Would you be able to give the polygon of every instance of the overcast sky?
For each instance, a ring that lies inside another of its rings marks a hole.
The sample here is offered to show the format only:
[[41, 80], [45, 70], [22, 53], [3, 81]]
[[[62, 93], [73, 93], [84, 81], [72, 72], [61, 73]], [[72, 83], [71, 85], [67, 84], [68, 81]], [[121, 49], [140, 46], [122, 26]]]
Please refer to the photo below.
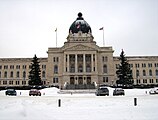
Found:
[[126, 56], [158, 56], [158, 0], [0, 0], [0, 58], [24, 57], [22, 58], [33, 57], [35, 53], [39, 57], [47, 57], [47, 53], [48, 47], [56, 47], [56, 38], [55, 29], [58, 28], [58, 47], [63, 46], [67, 38], [70, 25], [76, 20], [78, 12], [82, 12], [84, 20], [91, 26], [92, 32], [94, 39], [99, 46], [103, 46], [103, 33], [98, 29], [104, 26], [104, 32], [105, 46], [112, 46], [114, 50], [114, 55], [119, 56], [122, 48], [124, 49]]

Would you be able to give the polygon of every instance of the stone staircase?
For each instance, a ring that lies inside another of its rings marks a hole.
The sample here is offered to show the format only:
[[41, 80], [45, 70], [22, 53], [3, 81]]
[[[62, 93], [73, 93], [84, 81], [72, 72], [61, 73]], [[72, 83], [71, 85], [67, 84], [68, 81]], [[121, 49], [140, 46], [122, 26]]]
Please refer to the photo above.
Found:
[[95, 89], [96, 88], [94, 84], [86, 84], [82, 85], [84, 84], [75, 85], [69, 84], [70, 85], [66, 85], [65, 89], [67, 90], [71, 90], [82, 89]]
[[72, 94], [70, 95], [75, 94], [95, 94], [96, 90], [97, 89], [81, 89], [83, 90], [79, 89], [81, 90], [61, 90], [57, 93], [62, 94]]

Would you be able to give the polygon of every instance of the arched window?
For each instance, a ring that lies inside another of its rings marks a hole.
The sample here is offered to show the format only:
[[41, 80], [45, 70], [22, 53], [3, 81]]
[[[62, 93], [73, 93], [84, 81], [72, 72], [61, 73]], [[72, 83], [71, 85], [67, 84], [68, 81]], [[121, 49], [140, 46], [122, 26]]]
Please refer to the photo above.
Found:
[[143, 70], [143, 76], [146, 76], [146, 72], [147, 71]]
[[57, 74], [58, 72], [58, 66], [56, 64], [54, 67], [54, 73]]
[[1, 77], [1, 71], [0, 73], [0, 79]]
[[16, 76], [18, 78], [19, 78], [19, 74], [20, 74], [18, 70]]
[[149, 72], [149, 76], [152, 76], [152, 70], [150, 68]]
[[10, 72], [10, 77], [13, 78], [13, 71]]
[[44, 70], [42, 73], [42, 78], [45, 78], [46, 76], [46, 74]]
[[103, 73], [107, 73], [107, 66], [106, 63], [103, 67]]
[[158, 75], [158, 70], [156, 68], [155, 73], [157, 77]]
[[139, 70], [136, 70], [136, 77], [140, 76], [139, 75]]
[[7, 71], [5, 71], [4, 74], [4, 78], [7, 78]]
[[24, 70], [23, 75], [24, 80], [26, 77], [26, 72]]

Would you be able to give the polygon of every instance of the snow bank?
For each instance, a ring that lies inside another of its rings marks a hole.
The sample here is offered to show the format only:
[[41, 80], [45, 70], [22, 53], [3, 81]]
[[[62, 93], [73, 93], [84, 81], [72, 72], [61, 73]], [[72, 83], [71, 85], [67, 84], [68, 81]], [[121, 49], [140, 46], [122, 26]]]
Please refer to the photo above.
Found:
[[[96, 96], [93, 94], [58, 94], [59, 89], [55, 88], [47, 88], [41, 90], [42, 96], [28, 96], [29, 90], [18, 90], [18, 96], [5, 96], [5, 91], [0, 91], [0, 120], [56, 120], [110, 120], [158, 120], [157, 112], [158, 106], [157, 102], [158, 100], [158, 95], [149, 95], [148, 92], [151, 89], [125, 89], [125, 96], [112, 96], [113, 88], [109, 88], [110, 92], [110, 96]], [[137, 98], [137, 106], [134, 106], [134, 98]], [[61, 101], [61, 107], [58, 107], [58, 102], [59, 98]], [[20, 94], [21, 91], [21, 96]]]

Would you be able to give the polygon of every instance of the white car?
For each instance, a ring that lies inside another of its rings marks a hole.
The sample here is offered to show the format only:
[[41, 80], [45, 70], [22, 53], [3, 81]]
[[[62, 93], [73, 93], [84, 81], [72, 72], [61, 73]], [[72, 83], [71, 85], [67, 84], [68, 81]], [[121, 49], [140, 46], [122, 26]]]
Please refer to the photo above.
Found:
[[154, 88], [150, 90], [149, 93], [150, 94], [158, 94], [158, 88]]

